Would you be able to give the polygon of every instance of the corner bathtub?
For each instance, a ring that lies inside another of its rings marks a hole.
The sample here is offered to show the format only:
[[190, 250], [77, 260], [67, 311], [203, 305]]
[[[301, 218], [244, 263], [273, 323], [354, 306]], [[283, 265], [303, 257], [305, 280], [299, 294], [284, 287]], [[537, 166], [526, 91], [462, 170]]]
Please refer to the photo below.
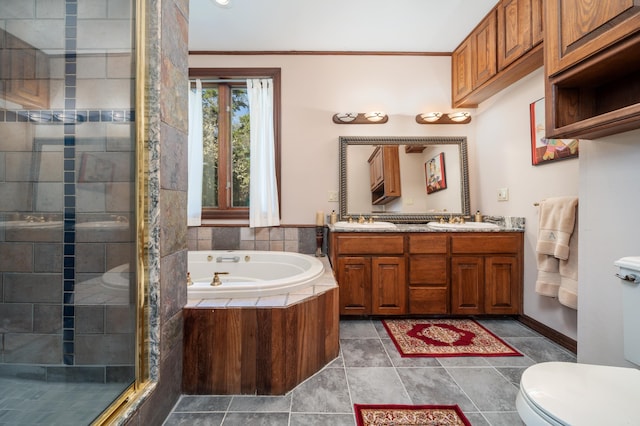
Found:
[[[291, 292], [304, 287], [324, 274], [324, 265], [318, 258], [308, 255], [290, 252], [262, 251], [235, 251], [188, 251], [188, 269], [193, 283], [187, 290], [189, 299], [239, 298], [267, 296]], [[212, 278], [217, 271], [222, 284], [218, 286], [211, 286]]]
[[[211, 395], [284, 395], [335, 359], [339, 352], [339, 290], [328, 259], [288, 252], [246, 251], [190, 251], [188, 255], [188, 268], [194, 284], [187, 287], [188, 303], [183, 311], [184, 322], [182, 391], [186, 394]], [[229, 272], [219, 276], [223, 284], [215, 287], [210, 285], [214, 272]]]

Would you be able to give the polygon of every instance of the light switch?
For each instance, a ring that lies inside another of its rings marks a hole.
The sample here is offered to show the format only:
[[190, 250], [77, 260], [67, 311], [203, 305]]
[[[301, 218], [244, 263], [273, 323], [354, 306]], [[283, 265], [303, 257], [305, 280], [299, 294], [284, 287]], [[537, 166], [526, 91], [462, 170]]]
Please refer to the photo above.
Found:
[[497, 191], [497, 197], [498, 201], [507, 201], [509, 198], [509, 192], [508, 188], [499, 188]]

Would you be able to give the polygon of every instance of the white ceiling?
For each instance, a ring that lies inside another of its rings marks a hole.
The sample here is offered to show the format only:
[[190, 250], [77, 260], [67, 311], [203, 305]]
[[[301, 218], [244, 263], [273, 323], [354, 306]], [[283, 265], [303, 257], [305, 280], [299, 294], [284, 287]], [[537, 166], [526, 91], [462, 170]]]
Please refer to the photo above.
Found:
[[214, 0], [190, 0], [189, 25], [189, 51], [366, 51], [389, 52], [452, 52], [499, 0], [230, 0], [231, 6], [226, 8], [216, 6]]

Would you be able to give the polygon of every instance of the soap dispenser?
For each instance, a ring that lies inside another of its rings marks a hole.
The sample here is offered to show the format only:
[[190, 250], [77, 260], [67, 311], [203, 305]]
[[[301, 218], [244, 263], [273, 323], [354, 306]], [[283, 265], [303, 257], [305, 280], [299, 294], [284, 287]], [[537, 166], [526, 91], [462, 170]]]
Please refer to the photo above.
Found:
[[337, 221], [337, 215], [335, 211], [336, 210], [332, 210], [331, 214], [330, 215], [330, 224], [335, 224]]
[[475, 214], [475, 222], [482, 222], [483, 219], [481, 214], [479, 210], [477, 210]]

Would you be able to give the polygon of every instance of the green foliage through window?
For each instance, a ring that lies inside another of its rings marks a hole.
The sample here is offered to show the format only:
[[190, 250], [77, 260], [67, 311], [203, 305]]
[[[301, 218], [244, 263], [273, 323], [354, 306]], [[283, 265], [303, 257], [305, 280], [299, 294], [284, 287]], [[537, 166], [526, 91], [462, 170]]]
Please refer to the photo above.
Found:
[[203, 208], [247, 208], [249, 204], [250, 154], [250, 119], [248, 105], [248, 96], [246, 86], [221, 84], [203, 86], [203, 140], [204, 163], [203, 186]]

